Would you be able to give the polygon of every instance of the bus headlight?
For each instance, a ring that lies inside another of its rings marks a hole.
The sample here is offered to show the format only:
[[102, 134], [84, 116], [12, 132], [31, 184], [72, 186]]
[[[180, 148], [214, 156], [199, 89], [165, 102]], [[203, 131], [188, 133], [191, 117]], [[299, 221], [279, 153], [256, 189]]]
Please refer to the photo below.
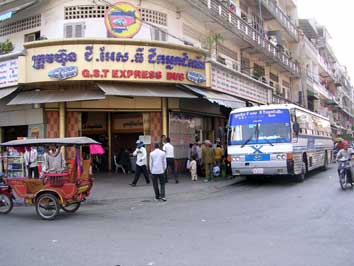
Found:
[[232, 159], [232, 161], [237, 162], [241, 161], [241, 156], [233, 156]]
[[276, 157], [277, 160], [286, 160], [286, 155], [284, 154], [277, 154]]

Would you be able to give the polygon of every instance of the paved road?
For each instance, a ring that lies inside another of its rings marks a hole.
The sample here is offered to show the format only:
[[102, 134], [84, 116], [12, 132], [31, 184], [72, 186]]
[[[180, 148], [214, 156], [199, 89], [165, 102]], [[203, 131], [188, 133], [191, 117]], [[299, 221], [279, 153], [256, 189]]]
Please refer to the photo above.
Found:
[[62, 215], [54, 222], [39, 221], [32, 208], [18, 207], [9, 215], [0, 217], [1, 246], [0, 251], [0, 266], [26, 266], [31, 265], [42, 266], [116, 266], [143, 266], [147, 265], [166, 266], [300, 266], [354, 266], [354, 232], [354, 191], [340, 191], [334, 167], [330, 170], [315, 173], [303, 183], [299, 184], [281, 179], [265, 182], [243, 182], [206, 193], [201, 190], [191, 194], [175, 196], [165, 203], [150, 202], [137, 200], [122, 204], [118, 201], [99, 201], [83, 206], [76, 215]]

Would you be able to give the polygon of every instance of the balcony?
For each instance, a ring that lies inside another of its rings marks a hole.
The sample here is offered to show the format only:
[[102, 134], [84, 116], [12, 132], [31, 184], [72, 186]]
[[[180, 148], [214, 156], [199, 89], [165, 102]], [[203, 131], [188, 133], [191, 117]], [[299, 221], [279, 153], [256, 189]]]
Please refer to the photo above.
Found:
[[270, 96], [272, 88], [267, 83], [262, 81], [262, 79], [258, 80], [247, 74], [240, 72], [241, 67], [235, 70], [235, 68], [219, 62], [214, 59], [210, 59], [208, 63], [211, 68], [211, 89], [239, 97], [254, 102], [262, 104], [266, 104], [271, 101]]
[[316, 78], [312, 76], [312, 75], [308, 73], [307, 75], [308, 83], [314, 90], [317, 93], [321, 95], [326, 99], [332, 99], [332, 97], [329, 92], [326, 88], [326, 87], [321, 84], [320, 83], [317, 77]]
[[322, 56], [318, 55], [318, 62], [320, 67], [327, 75], [329, 77], [334, 81], [336, 80], [336, 78], [333, 71], [331, 70], [331, 66], [326, 62]]
[[279, 64], [283, 69], [291, 73], [292, 77], [300, 77], [300, 68], [298, 62], [272, 44], [265, 38], [264, 33], [261, 33], [235, 14], [229, 11], [228, 6], [217, 0], [186, 0], [189, 4], [199, 10], [200, 10], [210, 18], [214, 20], [240, 38], [252, 46], [255, 51], [263, 54], [274, 62]]
[[273, 94], [272, 99], [272, 103], [275, 104], [294, 104], [298, 105], [298, 104], [293, 102], [288, 99], [285, 98], [280, 95]]
[[297, 28], [290, 19], [288, 15], [273, 1], [275, 0], [261, 0], [261, 1], [263, 5], [281, 25], [297, 43], [298, 40], [298, 32]]

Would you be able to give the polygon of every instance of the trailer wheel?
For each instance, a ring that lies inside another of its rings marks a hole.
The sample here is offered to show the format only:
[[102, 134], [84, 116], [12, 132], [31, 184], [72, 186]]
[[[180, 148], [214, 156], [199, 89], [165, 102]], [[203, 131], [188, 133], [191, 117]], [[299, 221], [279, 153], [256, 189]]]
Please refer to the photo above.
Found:
[[44, 193], [37, 198], [35, 202], [36, 211], [37, 213], [42, 219], [47, 220], [54, 220], [59, 213], [60, 209], [60, 204], [59, 206], [58, 198], [54, 195], [50, 193]]

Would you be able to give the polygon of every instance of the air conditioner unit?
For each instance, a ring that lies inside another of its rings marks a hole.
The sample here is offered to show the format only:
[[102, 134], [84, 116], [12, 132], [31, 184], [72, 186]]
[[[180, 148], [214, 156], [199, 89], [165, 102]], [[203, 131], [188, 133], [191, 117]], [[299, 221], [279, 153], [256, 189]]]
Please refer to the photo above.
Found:
[[233, 63], [232, 65], [232, 69], [236, 71], [239, 71], [239, 65], [237, 63]]
[[25, 36], [25, 42], [31, 42], [36, 40], [36, 34], [34, 33], [30, 34], [29, 34]]

